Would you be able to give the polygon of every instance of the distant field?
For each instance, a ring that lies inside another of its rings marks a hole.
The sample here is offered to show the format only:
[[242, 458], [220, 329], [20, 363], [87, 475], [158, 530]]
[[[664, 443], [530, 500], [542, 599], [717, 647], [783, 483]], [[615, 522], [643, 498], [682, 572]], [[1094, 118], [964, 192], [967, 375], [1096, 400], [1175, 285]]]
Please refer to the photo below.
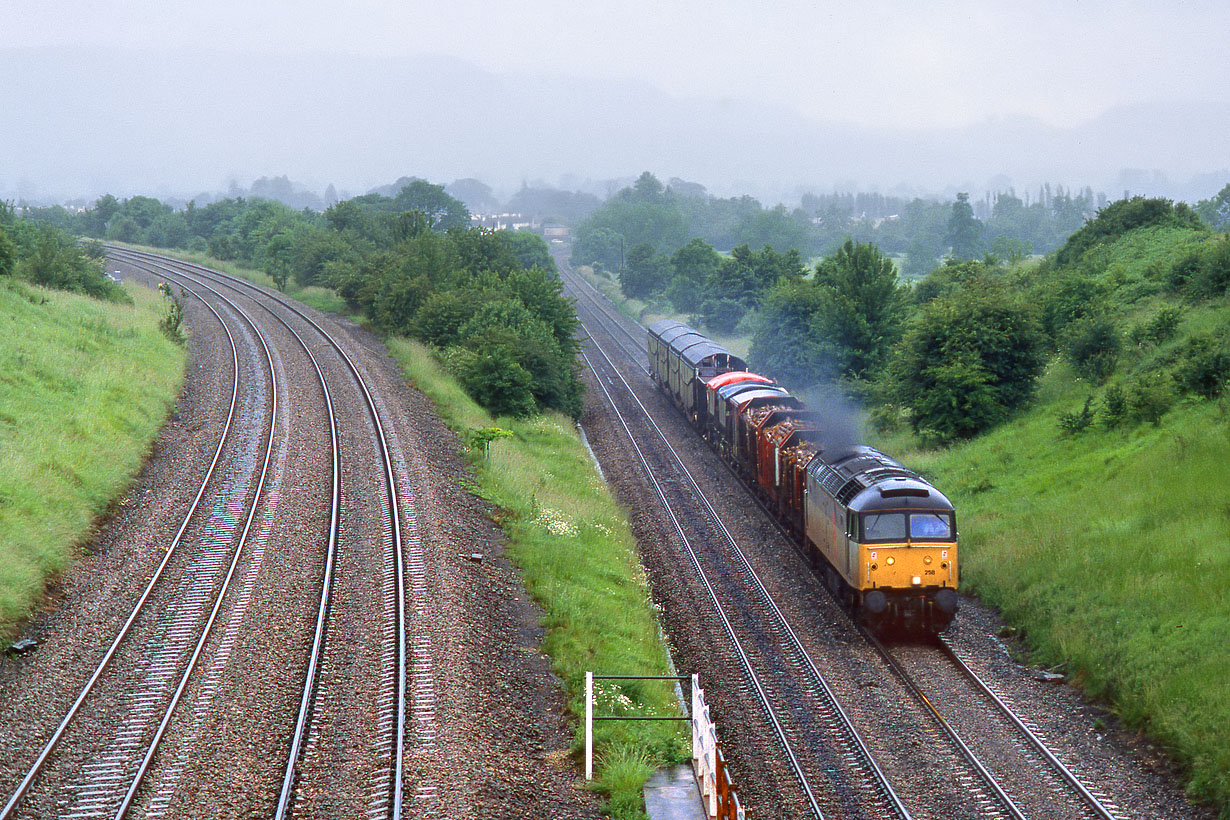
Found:
[[38, 599], [49, 576], [69, 566], [77, 548], [89, 538], [94, 520], [121, 496], [141, 466], [181, 387], [186, 361], [185, 351], [161, 333], [157, 327], [165, 309], [163, 300], [155, 291], [128, 284], [135, 306], [122, 305], [0, 280], [0, 317], [4, 322], [4, 337], [0, 344], [0, 519], [0, 637], [9, 638]]

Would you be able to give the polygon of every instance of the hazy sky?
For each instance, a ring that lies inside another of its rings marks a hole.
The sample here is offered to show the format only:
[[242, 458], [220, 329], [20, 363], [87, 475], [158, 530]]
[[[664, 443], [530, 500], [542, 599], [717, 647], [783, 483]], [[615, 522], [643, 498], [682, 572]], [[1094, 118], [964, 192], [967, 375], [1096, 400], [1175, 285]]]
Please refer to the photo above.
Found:
[[1161, 99], [1226, 100], [1225, 49], [1230, 37], [1230, 4], [1226, 0], [1105, 2], [1016, 0], [937, 3], [854, 0], [831, 2], [719, 0], [605, 0], [531, 0], [522, 3], [401, 0], [208, 0], [189, 3], [148, 0], [102, 3], [91, 0], [0, 0], [0, 48], [85, 44], [151, 48], [202, 48], [278, 54], [329, 53], [394, 57], [428, 53], [452, 55], [491, 70], [639, 79], [676, 95], [757, 100], [789, 108], [816, 119], [879, 126], [951, 126], [1016, 115], [1034, 116], [1056, 127], [1082, 124], [1115, 105]]

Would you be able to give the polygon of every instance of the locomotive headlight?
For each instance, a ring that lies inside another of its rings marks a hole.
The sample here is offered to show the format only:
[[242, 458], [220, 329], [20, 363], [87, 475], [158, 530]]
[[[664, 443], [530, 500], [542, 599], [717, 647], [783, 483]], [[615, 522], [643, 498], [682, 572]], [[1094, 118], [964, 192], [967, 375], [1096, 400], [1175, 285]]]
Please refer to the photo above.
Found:
[[890, 556], [886, 558], [886, 564], [891, 565], [895, 564], [895, 558], [891, 556]]
[[932, 562], [932, 558], [930, 555], [926, 555], [925, 557], [924, 555], [923, 561], [925, 565], [930, 565]]
[[911, 580], [912, 585], [921, 585], [921, 576], [913, 576]]

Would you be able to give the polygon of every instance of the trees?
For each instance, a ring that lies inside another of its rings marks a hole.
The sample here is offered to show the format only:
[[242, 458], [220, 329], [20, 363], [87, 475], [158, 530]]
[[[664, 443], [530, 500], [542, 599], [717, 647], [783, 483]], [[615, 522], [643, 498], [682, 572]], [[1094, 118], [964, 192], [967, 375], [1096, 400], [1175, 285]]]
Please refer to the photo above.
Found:
[[647, 296], [654, 291], [661, 290], [668, 279], [669, 263], [665, 257], [657, 253], [650, 243], [642, 243], [629, 250], [624, 268], [620, 275], [620, 288], [624, 295], [634, 299]]
[[608, 270], [619, 271], [623, 261], [623, 237], [615, 231], [604, 227], [584, 225], [577, 230], [575, 241], [572, 246], [571, 262], [576, 265], [599, 265]]
[[405, 211], [418, 210], [426, 215], [433, 230], [447, 230], [451, 228], [469, 226], [470, 214], [465, 205], [447, 194], [443, 186], [432, 184], [416, 178], [403, 187], [391, 201], [391, 206], [385, 210]]
[[671, 255], [671, 266], [673, 273], [665, 294], [679, 312], [692, 312], [698, 310], [702, 300], [702, 290], [706, 282], [715, 276], [722, 260], [714, 248], [702, 239], [695, 238]]
[[1226, 184], [1215, 196], [1197, 203], [1194, 209], [1204, 221], [1214, 230], [1223, 231], [1230, 229], [1230, 184]]
[[952, 256], [959, 259], [973, 259], [982, 255], [982, 242], [984, 227], [974, 216], [968, 193], [958, 193], [948, 221], [945, 241], [951, 248]]
[[0, 225], [0, 277], [7, 277], [12, 274], [17, 258], [17, 250], [15, 245], [8, 237], [2, 225]]
[[1032, 312], [1002, 288], [984, 288], [941, 297], [926, 304], [911, 324], [890, 365], [892, 392], [910, 412], [914, 431], [947, 442], [969, 437], [1000, 423], [1031, 397], [1035, 381], [1044, 364], [1042, 334]]
[[829, 296], [818, 318], [821, 328], [840, 355], [840, 369], [845, 376], [867, 377], [884, 364], [891, 348], [901, 334], [908, 298], [906, 291], [900, 286], [892, 260], [884, 256], [874, 244], [848, 240], [837, 252], [816, 265], [816, 286], [828, 290]]
[[873, 245], [849, 240], [834, 254], [819, 262], [813, 281], [786, 276], [780, 278], [765, 298], [756, 323], [751, 352], [752, 361], [773, 375], [799, 387], [840, 378], [866, 378], [884, 366], [892, 346], [900, 336], [908, 302], [907, 292], [898, 284], [894, 264]]

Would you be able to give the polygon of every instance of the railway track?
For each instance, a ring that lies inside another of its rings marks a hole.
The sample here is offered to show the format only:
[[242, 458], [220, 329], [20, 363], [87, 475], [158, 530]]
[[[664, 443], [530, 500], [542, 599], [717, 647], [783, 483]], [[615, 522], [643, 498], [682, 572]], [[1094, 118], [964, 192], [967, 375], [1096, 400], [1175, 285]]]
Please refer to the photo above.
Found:
[[[364, 429], [332, 430], [333, 452], [354, 454], [346, 464], [335, 464], [336, 479], [325, 570], [322, 574], [316, 618], [295, 727], [290, 742], [274, 817], [353, 815], [360, 809], [368, 817], [400, 817], [406, 800], [403, 773], [410, 699], [409, 680], [413, 677], [415, 739], [420, 751], [430, 751], [434, 740], [434, 693], [431, 654], [421, 635], [408, 643], [406, 591], [409, 587], [414, 613], [421, 617], [427, 608], [421, 529], [414, 513], [415, 500], [399, 490], [399, 478], [409, 471], [381, 418], [388, 411], [365, 382], [362, 370], [327, 329], [286, 300], [244, 281], [195, 265], [118, 252], [122, 258], [143, 260], [161, 274], [207, 280], [245, 295], [293, 334], [314, 364], [331, 418], [365, 419]], [[343, 408], [337, 408], [319, 361], [292, 322], [324, 344], [334, 359], [333, 381], [345, 378], [352, 388]], [[436, 785], [431, 778], [417, 778], [414, 798], [425, 811], [435, 802]], [[365, 799], [344, 804], [330, 796], [353, 793], [350, 781], [366, 780]], [[374, 635], [360, 600], [379, 601], [381, 625]], [[351, 727], [365, 724], [371, 737], [357, 740]], [[363, 747], [364, 766], [354, 767], [356, 742]], [[369, 509], [368, 497], [379, 498], [379, 511]], [[366, 566], [380, 567], [379, 575], [355, 569]], [[380, 476], [380, 488], [360, 477]]]
[[[231, 399], [213, 458], [163, 557], [110, 646], [0, 812], [5, 820], [39, 797], [64, 817], [124, 817], [200, 656], [248, 541], [268, 476], [276, 420], [277, 378], [267, 343], [256, 324], [233, 304], [213, 305], [194, 291], [224, 331], [231, 351]], [[108, 727], [103, 743], [86, 741], [83, 724], [93, 731], [99, 725]], [[57, 794], [38, 794], [50, 770]], [[58, 753], [69, 745], [90, 749], [88, 755]]]
[[[886, 665], [911, 695], [954, 753], [952, 757], [960, 760], [967, 774], [957, 776], [961, 786], [976, 793], [973, 816], [1009, 817], [1018, 820], [1057, 817], [1086, 817], [1108, 820], [1115, 816], [1105, 804], [1105, 797], [1091, 793], [991, 690], [968, 666], [961, 662], [948, 644], [941, 644], [942, 655], [933, 649], [923, 649], [926, 656], [917, 660], [918, 673], [911, 676], [893, 653], [864, 631], [864, 638], [881, 656]], [[936, 706], [936, 690], [948, 691], [957, 687], [920, 686], [915, 679], [922, 677], [934, 681], [936, 664], [956, 664], [969, 684], [978, 689], [983, 705], [972, 714], [986, 716], [987, 703], [1003, 723], [1018, 728], [1016, 740], [988, 739], [989, 732], [970, 729], [979, 725], [979, 717], [969, 718], [969, 712], [960, 712], [966, 740]], [[640, 371], [645, 372], [643, 351], [628, 344], [638, 334], [626, 326], [632, 322], [603, 305], [604, 297], [574, 274], [566, 280], [573, 295], [586, 303], [588, 320], [582, 323], [593, 336], [596, 322]], [[1019, 761], [1026, 759], [1033, 765], [1022, 773]], [[620, 377], [628, 393], [635, 394], [633, 387]], [[995, 761], [993, 766], [984, 765], [982, 758]]]
[[[745, 689], [755, 701], [786, 762], [786, 766], [802, 794], [800, 801], [809, 814], [818, 818], [848, 816], [909, 818], [910, 814], [877, 765], [860, 736], [736, 542], [708, 502], [668, 440], [604, 351], [596, 346], [598, 361], [585, 357], [638, 456], [709, 599], [746, 684]], [[705, 511], [701, 527], [692, 515], [686, 527], [679, 516], [699, 506]], [[617, 397], [606, 385], [622, 384], [625, 398]], [[642, 447], [651, 438], [654, 448]]]

